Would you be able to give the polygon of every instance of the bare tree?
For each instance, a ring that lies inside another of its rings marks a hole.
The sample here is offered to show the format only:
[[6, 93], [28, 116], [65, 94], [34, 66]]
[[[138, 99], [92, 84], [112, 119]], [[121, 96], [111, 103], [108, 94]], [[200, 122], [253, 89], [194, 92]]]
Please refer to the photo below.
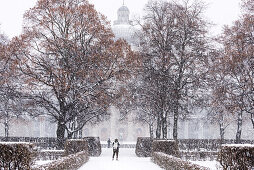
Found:
[[128, 91], [132, 94], [127, 101], [131, 101], [129, 108], [132, 108], [132, 111], [135, 111], [134, 122], [136, 122], [144, 124], [149, 126], [149, 130], [150, 138], [154, 138], [154, 125], [155, 127], [157, 117], [156, 116], [157, 111], [156, 110], [157, 106], [156, 105], [156, 100], [153, 99], [157, 98], [154, 96], [156, 91], [154, 87], [151, 87], [151, 83], [145, 80], [147, 78], [144, 73], [139, 70], [138, 75], [136, 78], [137, 82], [136, 80], [132, 85], [133, 86], [128, 86]]
[[190, 110], [189, 106], [194, 104], [198, 99], [200, 97], [202, 81], [207, 70], [204, 66], [206, 61], [207, 39], [207, 22], [202, 17], [202, 13], [204, 8], [203, 4], [196, 2], [190, 5], [187, 1], [183, 1], [180, 3], [159, 1], [161, 2], [151, 1], [147, 5], [143, 23], [141, 24], [142, 30], [140, 40], [141, 52], [146, 59], [150, 64], [150, 69], [154, 76], [151, 76], [150, 82], [156, 82], [153, 87], [158, 88], [158, 97], [156, 100], [158, 106], [157, 129], [157, 138], [160, 138], [160, 133], [162, 130], [163, 138], [167, 138], [167, 117], [171, 112], [173, 115], [173, 138], [177, 140], [178, 119], [180, 114], [187, 114]]
[[[24, 34], [17, 38], [14, 42], [16, 50], [13, 54], [17, 57], [22, 74], [23, 86], [22, 92], [24, 93], [26, 106], [30, 106], [32, 115], [45, 114], [52, 118], [57, 124], [57, 133], [58, 147], [62, 148], [63, 144], [65, 131], [67, 131], [69, 137], [82, 128], [87, 122], [96, 122], [108, 117], [107, 109], [113, 99], [110, 87], [111, 79], [121, 77], [124, 79], [128, 70], [134, 62], [130, 62], [133, 56], [129, 46], [125, 42], [121, 40], [113, 42], [113, 34], [109, 24], [105, 19], [105, 17], [97, 12], [92, 5], [85, 0], [64, 0], [58, 1], [50, 0], [39, 0], [35, 7], [26, 12], [24, 16], [25, 25], [24, 30]], [[77, 126], [69, 128], [68, 124], [74, 121], [78, 121]]]

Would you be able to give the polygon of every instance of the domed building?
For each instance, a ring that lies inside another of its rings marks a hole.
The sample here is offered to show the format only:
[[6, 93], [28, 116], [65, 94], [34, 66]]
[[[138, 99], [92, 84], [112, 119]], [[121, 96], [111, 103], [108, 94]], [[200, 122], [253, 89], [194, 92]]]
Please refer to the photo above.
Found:
[[129, 16], [130, 12], [127, 6], [124, 5], [118, 9], [117, 14], [117, 19], [118, 20], [114, 21], [114, 25], [121, 25], [125, 24], [127, 25], [131, 25], [131, 23], [129, 19]]
[[129, 20], [130, 11], [129, 11], [128, 7], [123, 4], [124, 5], [120, 7], [117, 12], [117, 19], [118, 20], [114, 21], [112, 28], [113, 32], [115, 35], [115, 40], [120, 39], [120, 38], [124, 39], [133, 47], [136, 41], [135, 34], [135, 33], [137, 29], [133, 26], [132, 21]]

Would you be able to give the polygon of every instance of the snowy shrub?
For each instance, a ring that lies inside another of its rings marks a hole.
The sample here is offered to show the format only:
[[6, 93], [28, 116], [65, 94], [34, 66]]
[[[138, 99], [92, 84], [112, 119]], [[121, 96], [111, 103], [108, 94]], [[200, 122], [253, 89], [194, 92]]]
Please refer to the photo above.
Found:
[[178, 157], [180, 156], [179, 149], [177, 144], [176, 141], [172, 140], [154, 140], [152, 143], [152, 153], [155, 152], [162, 152], [166, 154], [171, 155]]
[[137, 141], [135, 152], [138, 157], [150, 157], [151, 155], [152, 148], [152, 144], [153, 140], [149, 137], [139, 137], [138, 136]]
[[[178, 139], [178, 145], [180, 150], [198, 151], [219, 151], [220, 148], [222, 143], [227, 144], [232, 144], [236, 143], [236, 140], [232, 139], [224, 139], [223, 141], [219, 139]], [[241, 143], [245, 143], [254, 144], [254, 141], [252, 140], [241, 140]]]
[[209, 160], [210, 161], [217, 160], [218, 152], [216, 151], [180, 151], [180, 158], [184, 160], [201, 161], [205, 161]]
[[88, 152], [89, 156], [100, 156], [101, 152], [101, 146], [99, 137], [86, 137], [82, 138], [86, 141], [87, 141], [88, 145]]
[[230, 144], [226, 145], [222, 145], [221, 149], [218, 156], [218, 160], [224, 169], [240, 169], [245, 170], [254, 169], [254, 145], [246, 144], [234, 144], [228, 145]]
[[45, 148], [43, 149], [56, 148], [57, 146], [57, 138], [53, 137], [10, 137], [6, 138], [4, 137], [0, 137], [0, 140], [3, 141], [20, 142], [27, 142], [32, 143], [36, 146], [38, 147], [36, 148]]
[[197, 151], [201, 150], [212, 151], [216, 151], [220, 148], [221, 144], [221, 140], [217, 139], [179, 139], [178, 141], [178, 145], [180, 150], [186, 150]]
[[87, 151], [82, 151], [75, 154], [72, 154], [65, 157], [63, 157], [55, 161], [51, 162], [50, 163], [38, 166], [35, 166], [31, 169], [34, 170], [75, 170], [79, 168], [90, 159], [89, 158]]
[[36, 152], [32, 149], [34, 149], [34, 145], [31, 143], [21, 143], [7, 142], [3, 142], [1, 143], [0, 144], [0, 169], [11, 170], [16, 169], [20, 170], [21, 169], [30, 169], [31, 166], [36, 155]]
[[191, 169], [200, 170], [207, 170], [210, 168], [203, 167], [187, 161], [184, 161], [179, 158], [160, 152], [153, 152], [152, 155], [152, 161], [161, 167], [167, 170], [187, 170]]
[[82, 139], [68, 139], [67, 141], [66, 139], [65, 146], [65, 154], [63, 155], [68, 155], [77, 153], [81, 151], [87, 151], [88, 154], [88, 142], [86, 140]]

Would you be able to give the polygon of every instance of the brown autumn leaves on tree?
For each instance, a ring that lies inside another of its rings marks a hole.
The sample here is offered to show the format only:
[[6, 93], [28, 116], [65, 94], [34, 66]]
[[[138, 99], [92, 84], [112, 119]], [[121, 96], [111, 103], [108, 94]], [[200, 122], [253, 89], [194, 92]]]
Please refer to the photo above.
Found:
[[4, 128], [5, 140], [8, 140], [9, 134], [9, 129], [11, 124], [11, 120], [20, 116], [23, 114], [24, 108], [22, 105], [22, 102], [20, 96], [22, 95], [17, 90], [19, 86], [17, 82], [18, 72], [16, 65], [15, 58], [11, 55], [13, 51], [12, 47], [8, 39], [4, 34], [0, 34], [0, 122], [3, 126]]
[[[107, 110], [117, 91], [111, 88], [111, 84], [113, 79], [118, 81], [127, 79], [129, 70], [135, 63], [135, 56], [126, 42], [121, 40], [114, 42], [110, 25], [106, 20], [106, 18], [95, 10], [93, 5], [89, 4], [87, 0], [39, 0], [35, 7], [26, 12], [24, 16], [24, 34], [14, 40], [15, 48], [15, 55], [19, 62], [19, 68], [22, 73], [22, 80], [23, 88], [20, 90], [24, 93], [25, 105], [30, 107], [30, 114], [35, 115], [43, 114], [48, 116], [57, 123], [57, 133], [58, 147], [63, 147], [64, 136], [66, 131], [69, 138], [89, 122], [96, 122], [109, 116]], [[76, 126], [71, 128], [67, 125], [72, 122], [76, 122]]]
[[[222, 114], [233, 114], [236, 118], [237, 125], [236, 138], [236, 142], [240, 144], [243, 123], [243, 119], [249, 115], [254, 129], [254, 59], [254, 40], [253, 35], [254, 29], [253, 24], [254, 26], [254, 0], [242, 0], [242, 8], [244, 12], [240, 19], [239, 19], [233, 23], [233, 26], [226, 26], [223, 33], [218, 41], [224, 46], [216, 56], [213, 61], [214, 65], [210, 71], [210, 75], [214, 75], [213, 99], [212, 106], [215, 106], [217, 108], [221, 108], [216, 112], [222, 112]], [[223, 115], [220, 116], [224, 117]]]

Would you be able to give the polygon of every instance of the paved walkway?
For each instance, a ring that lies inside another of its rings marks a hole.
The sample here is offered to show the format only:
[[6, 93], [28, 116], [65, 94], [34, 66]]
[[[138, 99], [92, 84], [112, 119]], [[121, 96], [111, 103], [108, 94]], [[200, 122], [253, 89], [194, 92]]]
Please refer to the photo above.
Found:
[[89, 161], [80, 168], [79, 170], [162, 170], [159, 166], [151, 162], [150, 158], [140, 158], [135, 155], [135, 149], [124, 148], [120, 148], [119, 155], [119, 159], [117, 162], [116, 160], [112, 161], [112, 148], [102, 148], [102, 153], [100, 157], [90, 157]]

